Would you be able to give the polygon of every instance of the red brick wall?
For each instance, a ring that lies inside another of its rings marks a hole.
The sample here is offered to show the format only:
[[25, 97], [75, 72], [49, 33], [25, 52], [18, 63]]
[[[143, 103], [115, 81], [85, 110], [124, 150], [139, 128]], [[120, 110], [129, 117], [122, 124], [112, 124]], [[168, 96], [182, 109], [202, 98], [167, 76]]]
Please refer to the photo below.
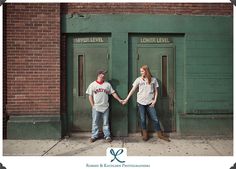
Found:
[[187, 15], [232, 15], [233, 13], [233, 5], [230, 3], [72, 3], [62, 4], [62, 12], [63, 14], [80, 13], [90, 13], [95, 14], [106, 13], [110, 13], [114, 14], [119, 13], [139, 13], [160, 14], [164, 14]]
[[66, 3], [62, 4], [52, 3], [45, 4], [41, 3], [19, 3], [15, 4], [7, 3], [4, 7], [4, 64], [4, 99], [5, 111], [9, 114], [55, 114], [66, 110], [66, 58], [66, 51], [65, 35], [60, 36], [60, 14], [79, 13], [93, 13], [97, 14], [102, 13], [138, 13], [188, 15], [232, 15], [233, 11], [233, 6], [229, 3], [206, 3], [202, 4], [198, 3]]
[[5, 49], [4, 57], [7, 64], [7, 69], [5, 83], [7, 93], [5, 94], [6, 100], [6, 110], [8, 114], [56, 114], [60, 113], [60, 4], [52, 3], [51, 4], [35, 3], [13, 4], [9, 3], [5, 5], [5, 16], [4, 20], [6, 29], [4, 31], [5, 39], [4, 37]]
[[[6, 136], [7, 119], [6, 106], [7, 91], [6, 74], [7, 63], [6, 60], [7, 62], [6, 55], [6, 45], [7, 44], [3, 43], [3, 57], [4, 55], [3, 60], [3, 110], [2, 108], [3, 112], [3, 120], [2, 118], [3, 126], [3, 137], [5, 140]], [[6, 28], [6, 20], [4, 19], [3, 22], [3, 32], [5, 32]], [[6, 14], [5, 12], [6, 8], [7, 7], [3, 6], [3, 19], [4, 17], [5, 19]], [[6, 36], [4, 33], [3, 35], [3, 40], [7, 39], [6, 38]]]

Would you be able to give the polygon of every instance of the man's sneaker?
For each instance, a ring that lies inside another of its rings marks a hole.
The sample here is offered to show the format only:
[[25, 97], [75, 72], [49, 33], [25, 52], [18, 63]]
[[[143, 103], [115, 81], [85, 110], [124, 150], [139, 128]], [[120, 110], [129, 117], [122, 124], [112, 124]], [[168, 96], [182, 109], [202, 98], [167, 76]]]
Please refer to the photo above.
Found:
[[96, 138], [90, 138], [90, 142], [92, 143], [96, 141], [98, 139]]
[[106, 139], [106, 142], [112, 142], [112, 141], [111, 137], [106, 137], [105, 141]]

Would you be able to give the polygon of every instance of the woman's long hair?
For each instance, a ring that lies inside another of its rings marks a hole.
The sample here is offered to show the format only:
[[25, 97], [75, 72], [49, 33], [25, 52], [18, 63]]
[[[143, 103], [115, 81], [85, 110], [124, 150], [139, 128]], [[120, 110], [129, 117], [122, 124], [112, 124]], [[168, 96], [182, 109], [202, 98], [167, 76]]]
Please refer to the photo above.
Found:
[[145, 72], [145, 76], [148, 80], [148, 84], [152, 83], [151, 82], [152, 75], [148, 66], [146, 65], [144, 65], [140, 68], [143, 69]]

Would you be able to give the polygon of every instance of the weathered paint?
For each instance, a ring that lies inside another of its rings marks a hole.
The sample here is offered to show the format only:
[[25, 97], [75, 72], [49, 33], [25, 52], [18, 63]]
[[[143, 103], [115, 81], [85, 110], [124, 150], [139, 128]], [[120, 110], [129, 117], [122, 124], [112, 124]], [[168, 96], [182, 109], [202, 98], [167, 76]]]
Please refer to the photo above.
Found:
[[32, 116], [27, 115], [25, 116], [11, 116], [9, 120], [8, 121], [8, 125], [7, 138], [10, 139], [60, 139], [61, 137], [61, 125], [60, 116], [58, 115], [30, 115]]
[[[86, 96], [86, 90], [90, 83], [91, 83], [96, 80], [97, 76], [96, 72], [100, 69], [108, 70], [109, 64], [109, 58], [110, 52], [108, 43], [88, 43], [84, 41], [82, 44], [73, 43], [73, 79], [73, 127], [72, 125], [73, 130], [84, 131], [91, 131], [91, 126], [92, 122], [91, 117], [91, 107], [88, 101], [88, 96]], [[80, 69], [80, 65], [78, 63], [78, 56], [83, 57], [83, 69], [81, 73], [83, 73], [83, 79], [79, 79], [80, 75], [78, 69]], [[83, 83], [83, 89], [81, 89], [81, 93], [79, 95], [79, 82]], [[109, 80], [109, 71], [108, 71], [106, 80], [110, 81]]]

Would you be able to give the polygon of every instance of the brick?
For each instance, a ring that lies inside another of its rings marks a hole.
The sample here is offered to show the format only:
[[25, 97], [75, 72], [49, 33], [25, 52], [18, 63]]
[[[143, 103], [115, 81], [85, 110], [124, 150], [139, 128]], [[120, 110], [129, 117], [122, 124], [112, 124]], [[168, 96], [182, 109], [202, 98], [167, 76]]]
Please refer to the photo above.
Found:
[[[233, 5], [230, 3], [66, 3], [62, 5], [62, 14], [83, 13], [92, 13], [96, 14], [105, 13], [142, 13], [163, 14], [175, 14], [198, 15], [232, 15], [233, 13]], [[215, 11], [213, 11], [209, 9], [213, 9]]]
[[54, 3], [8, 3], [4, 5], [4, 13], [3, 28], [4, 34], [3, 57], [3, 100], [4, 106], [3, 108], [4, 114], [53, 114], [66, 111], [66, 35], [60, 34], [60, 15], [67, 14], [77, 13], [84, 14], [88, 13], [95, 14], [113, 14], [120, 13], [124, 14], [141, 13], [151, 14], [190, 15], [233, 15], [233, 5], [229, 3], [64, 3], [60, 4]]
[[31, 4], [24, 3], [14, 4], [8, 3], [4, 5], [4, 15], [5, 13], [4, 22], [6, 27], [8, 28], [3, 31], [5, 36], [4, 41], [7, 44], [5, 48], [6, 53], [4, 57], [5, 63], [7, 63], [7, 69], [4, 75], [5, 79], [4, 89], [5, 93], [4, 98], [5, 98], [4, 103], [6, 106], [5, 112], [10, 115], [11, 114], [56, 114], [60, 113], [60, 64], [54, 64], [56, 63], [60, 63], [60, 4], [52, 3], [53, 4], [35, 3], [29, 3]]

